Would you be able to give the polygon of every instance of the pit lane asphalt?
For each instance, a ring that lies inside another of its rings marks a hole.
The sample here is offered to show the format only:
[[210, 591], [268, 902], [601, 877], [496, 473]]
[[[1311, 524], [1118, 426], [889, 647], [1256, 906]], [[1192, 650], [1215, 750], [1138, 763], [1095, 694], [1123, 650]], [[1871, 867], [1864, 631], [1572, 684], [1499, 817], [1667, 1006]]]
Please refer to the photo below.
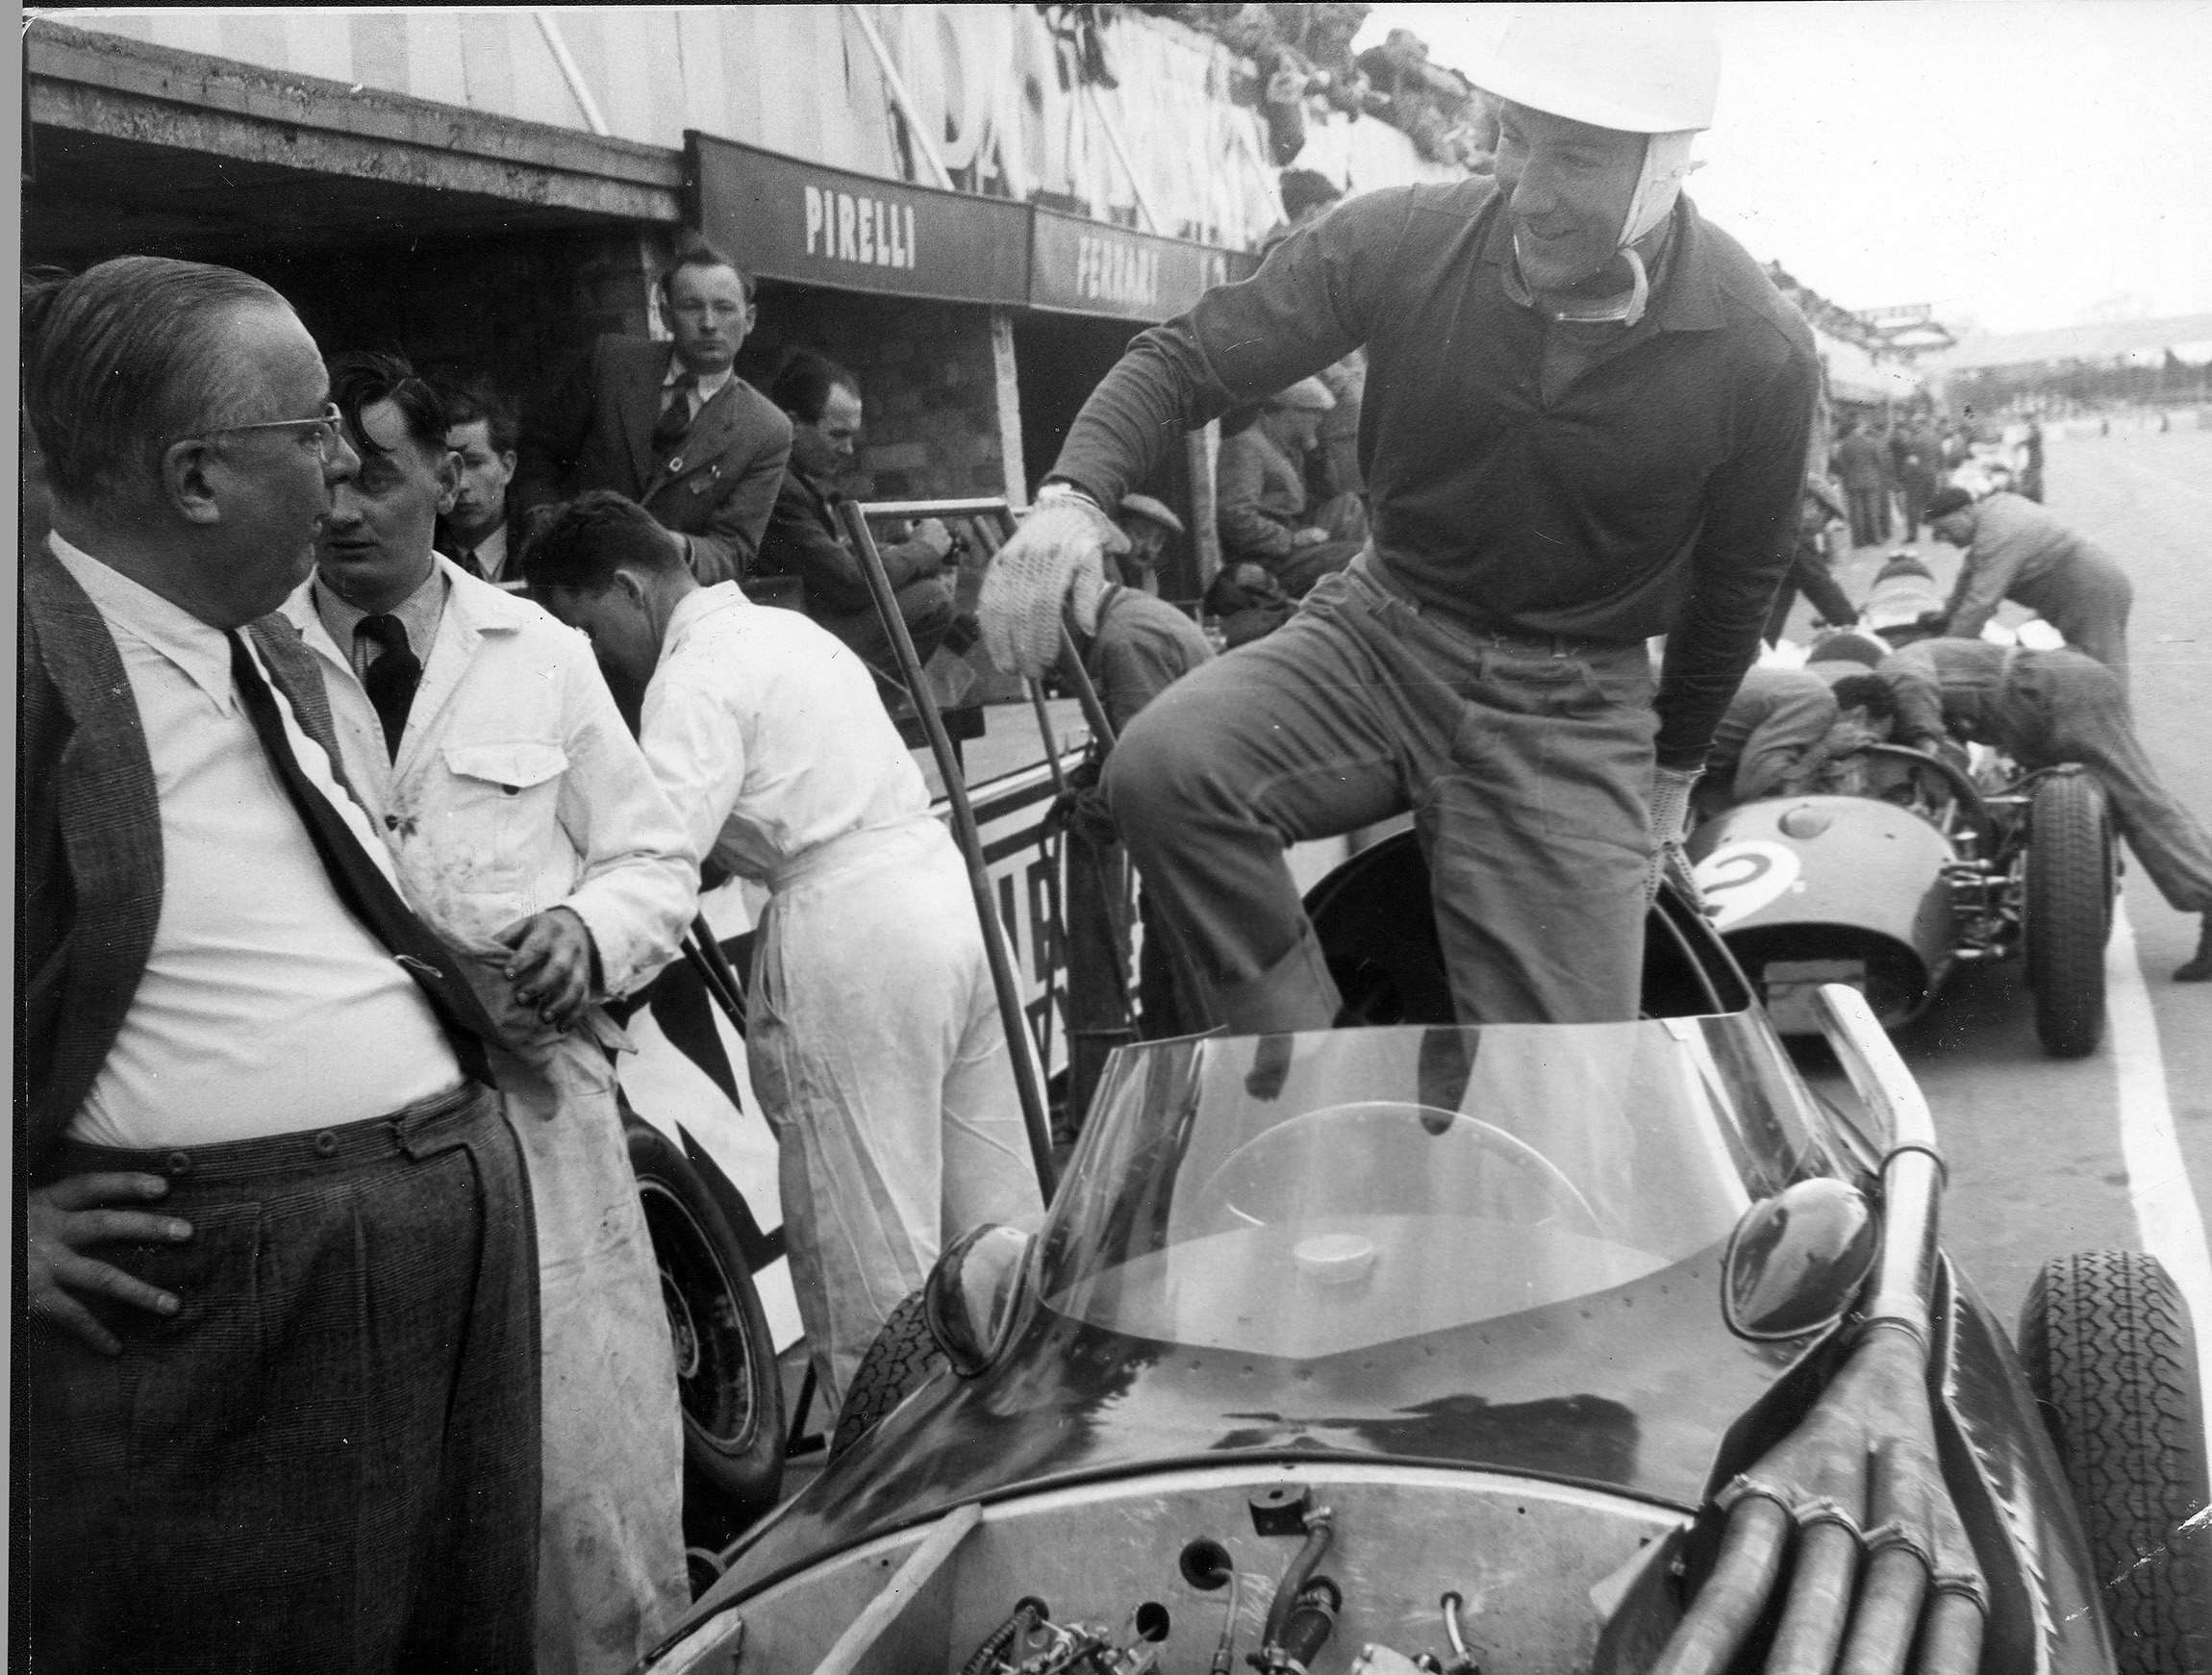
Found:
[[[1928, 1014], [1897, 1038], [1928, 1098], [1951, 1172], [1944, 1208], [1946, 1246], [2003, 1318], [2012, 1319], [2044, 1260], [2079, 1249], [2155, 1249], [2193, 1294], [2200, 1359], [2212, 1345], [2212, 1306], [2199, 1209], [2212, 1205], [2212, 986], [2172, 984], [2169, 973], [2196, 949], [2198, 919], [2170, 909], [2130, 859], [2122, 887], [2124, 921], [2106, 967], [2131, 960], [2142, 981], [2113, 983], [2114, 1024], [2095, 1056], [2066, 1063], [2044, 1058], [2034, 1039], [2028, 997], [2018, 963], [1963, 969]], [[2159, 433], [2147, 424], [2116, 421], [2110, 437], [2052, 435], [2047, 448], [2047, 505], [2105, 548], [2128, 571], [2136, 589], [2130, 627], [2133, 700], [2140, 738], [2166, 783], [2200, 819], [2212, 823], [2212, 413], [2205, 428]], [[1860, 599], [1886, 549], [1863, 548], [1838, 571], [1848, 593]], [[1956, 569], [1956, 551], [1924, 538], [1918, 548], [1947, 589]], [[2154, 1131], [2170, 1122], [2171, 1146]]]

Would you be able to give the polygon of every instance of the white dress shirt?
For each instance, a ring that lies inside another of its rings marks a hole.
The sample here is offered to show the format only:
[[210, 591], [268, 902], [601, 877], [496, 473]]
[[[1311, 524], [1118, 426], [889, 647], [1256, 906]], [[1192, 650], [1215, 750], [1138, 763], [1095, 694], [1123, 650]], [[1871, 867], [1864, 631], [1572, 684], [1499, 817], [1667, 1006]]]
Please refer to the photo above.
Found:
[[[425, 997], [379, 941], [343, 907], [234, 688], [227, 637], [55, 535], [52, 549], [96, 606], [115, 641], [138, 712], [155, 773], [163, 844], [163, 898], [153, 944], [119, 1034], [68, 1133], [82, 1142], [137, 1149], [197, 1145], [319, 1128], [377, 1116], [453, 1087], [463, 1074]], [[368, 823], [335, 779], [326, 753], [300, 729], [281, 688], [270, 685], [300, 766], [355, 826], [368, 855], [384, 859]]]
[[930, 814], [926, 784], [886, 712], [870, 674], [842, 643], [798, 612], [753, 605], [729, 582], [688, 594], [672, 613], [658, 666], [643, 700], [641, 741], [655, 776], [673, 800], [696, 853], [745, 878], [766, 884], [806, 852], [851, 832], [893, 827]]

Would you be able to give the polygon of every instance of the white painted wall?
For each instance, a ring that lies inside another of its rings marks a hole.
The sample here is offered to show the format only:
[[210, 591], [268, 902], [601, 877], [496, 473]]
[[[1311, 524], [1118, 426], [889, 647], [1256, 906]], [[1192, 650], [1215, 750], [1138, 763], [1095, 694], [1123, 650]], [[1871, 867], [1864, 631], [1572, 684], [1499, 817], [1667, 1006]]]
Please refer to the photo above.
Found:
[[[613, 137], [675, 149], [689, 128], [860, 172], [935, 184], [925, 164], [902, 167], [892, 96], [851, 6], [765, 5], [676, 8], [165, 10], [63, 14], [71, 26], [584, 132], [591, 127], [540, 23], [551, 21]], [[1103, 32], [1117, 88], [1062, 88], [1054, 39], [1032, 6], [923, 4], [866, 7], [939, 150], [963, 188], [1025, 199], [1038, 188], [1076, 197], [1094, 217], [1143, 226], [1132, 171], [1167, 233], [1246, 249], [1281, 217], [1263, 123], [1229, 92], [1249, 75], [1243, 62], [1210, 38], [1168, 20], [1127, 13]], [[1377, 120], [1313, 115], [1299, 164], [1359, 188], [1456, 173], [1421, 160], [1405, 135]]]

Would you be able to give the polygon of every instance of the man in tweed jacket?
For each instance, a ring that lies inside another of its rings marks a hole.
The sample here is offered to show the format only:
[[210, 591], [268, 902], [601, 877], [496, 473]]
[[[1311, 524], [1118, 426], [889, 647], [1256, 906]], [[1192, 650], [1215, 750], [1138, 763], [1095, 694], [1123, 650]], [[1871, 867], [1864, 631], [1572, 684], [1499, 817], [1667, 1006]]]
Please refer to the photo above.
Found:
[[449, 958], [376, 874], [382, 846], [343, 782], [318, 677], [288, 626], [247, 633], [306, 572], [332, 489], [359, 465], [327, 415], [327, 385], [314, 341], [274, 290], [228, 268], [123, 257], [25, 299], [25, 396], [53, 495], [52, 536], [24, 559], [17, 1090], [23, 1127], [31, 1652], [42, 1669], [529, 1669], [538, 1485], [535, 1250], [518, 1156], [487, 1090], [464, 1069], [483, 1062], [471, 1016], [441, 1000]]

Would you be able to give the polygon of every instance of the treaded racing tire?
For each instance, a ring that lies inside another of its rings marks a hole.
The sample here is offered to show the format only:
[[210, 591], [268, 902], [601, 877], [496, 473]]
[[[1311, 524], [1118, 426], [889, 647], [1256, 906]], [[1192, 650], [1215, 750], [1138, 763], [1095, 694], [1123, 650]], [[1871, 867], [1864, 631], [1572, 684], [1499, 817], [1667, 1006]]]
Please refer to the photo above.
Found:
[[855, 1442], [932, 1375], [949, 1364], [927, 1329], [922, 1292], [917, 1290], [894, 1309], [866, 1352], [840, 1412], [827, 1455], [832, 1462], [842, 1456]]
[[2087, 772], [2057, 772], [2038, 783], [2032, 795], [2024, 880], [2024, 953], [2038, 1038], [2049, 1056], [2078, 1059], [2096, 1050], [2105, 1024], [2104, 947], [2111, 928], [2112, 840], [2102, 789]]
[[633, 1116], [625, 1119], [625, 1136], [660, 1272], [677, 1367], [685, 1435], [684, 1523], [696, 1586], [703, 1555], [727, 1545], [751, 1520], [773, 1505], [781, 1487], [785, 1446], [782, 1395], [773, 1345], [752, 1277], [713, 1187], [678, 1145], [650, 1124]]
[[2023, 1306], [2020, 1337], [2021, 1359], [2067, 1472], [2111, 1623], [2120, 1675], [2201, 1675], [2212, 1666], [2212, 1533], [2201, 1524], [2209, 1494], [2205, 1436], [2197, 1362], [2187, 1306], [2158, 1259], [2137, 1252], [2100, 1251], [2051, 1259], [2036, 1276]]

